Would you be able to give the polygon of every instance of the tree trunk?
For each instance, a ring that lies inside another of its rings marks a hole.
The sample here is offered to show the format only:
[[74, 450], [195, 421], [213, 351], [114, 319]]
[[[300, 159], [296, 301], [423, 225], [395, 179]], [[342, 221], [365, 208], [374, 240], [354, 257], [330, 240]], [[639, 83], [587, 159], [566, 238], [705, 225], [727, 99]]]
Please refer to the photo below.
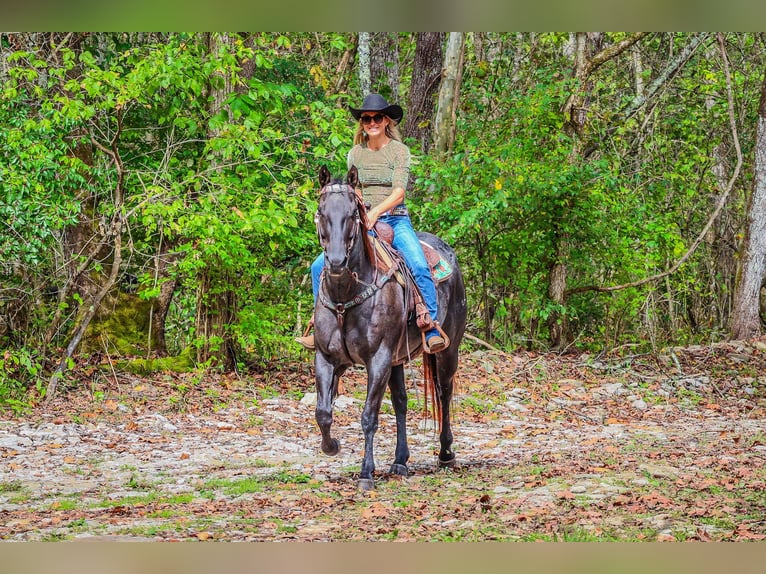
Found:
[[436, 99], [440, 82], [443, 59], [443, 51], [442, 46], [445, 36], [444, 32], [425, 32], [417, 34], [412, 79], [410, 87], [405, 118], [402, 133], [405, 138], [413, 138], [420, 142], [421, 150], [426, 155], [430, 150], [433, 139], [433, 119], [436, 106]]
[[125, 172], [117, 146], [119, 134], [122, 130], [122, 113], [118, 111], [116, 119], [117, 129], [111, 144], [112, 148], [108, 148], [93, 138], [92, 143], [105, 154], [111, 157], [115, 167], [117, 178], [112, 195], [113, 211], [108, 229], [103, 233], [103, 243], [111, 250], [112, 258], [109, 275], [94, 293], [87, 307], [82, 308], [74, 329], [73, 334], [64, 354], [49, 381], [46, 394], [46, 402], [52, 400], [55, 394], [58, 381], [66, 370], [68, 363], [84, 336], [91, 322], [98, 311], [102, 301], [116, 283], [120, 270], [122, 259], [122, 235], [124, 223], [124, 184]]
[[744, 255], [740, 279], [737, 283], [731, 327], [731, 338], [736, 339], [749, 339], [761, 336], [761, 323], [759, 313], [759, 296], [766, 269], [766, 74], [762, 86], [757, 122], [753, 185], [748, 207], [748, 225], [744, 245]]
[[458, 93], [461, 63], [464, 43], [464, 34], [460, 32], [450, 32], [445, 57], [444, 70], [439, 95], [438, 106], [435, 119], [435, 135], [434, 148], [439, 155], [443, 155], [449, 150], [450, 142], [454, 140], [455, 125], [453, 120], [457, 106], [456, 94]]
[[[225, 272], [221, 272], [221, 264], [212, 260], [199, 274], [195, 323], [197, 340], [197, 362], [201, 364], [211, 364], [222, 366], [224, 370], [229, 371], [235, 369], [236, 361], [233, 342], [229, 327], [235, 315], [235, 295], [229, 287], [233, 279]], [[233, 89], [230, 77], [222, 77], [222, 82], [212, 83], [209, 88], [209, 114], [210, 118], [226, 110], [224, 102]], [[214, 33], [209, 35], [209, 54], [214, 54], [233, 41], [231, 35]], [[208, 138], [212, 139], [220, 135], [217, 129], [210, 127], [208, 131]], [[217, 169], [219, 162], [215, 155], [211, 161], [211, 169]]]
[[354, 60], [357, 52], [358, 42], [358, 35], [353, 35], [352, 45], [345, 51], [338, 65], [336, 72], [337, 78], [335, 86], [335, 93], [345, 93], [347, 89], [350, 78]]
[[371, 42], [370, 77], [372, 91], [382, 94], [389, 102], [397, 102], [399, 98], [399, 65], [398, 34], [389, 32], [372, 33]]
[[[554, 229], [554, 258], [549, 274], [548, 295], [554, 306], [547, 319], [551, 348], [555, 351], [563, 351], [570, 344], [572, 337], [567, 314], [564, 310], [567, 302], [566, 291], [570, 241], [568, 233], [562, 229]], [[584, 33], [577, 33], [572, 40], [571, 48], [574, 61], [574, 76], [577, 81], [574, 92], [567, 103], [564, 129], [572, 138], [572, 148], [569, 155], [568, 162], [573, 165], [582, 159], [583, 135], [587, 117], [585, 103], [588, 90], [587, 73], [587, 49], [588, 35]], [[568, 197], [564, 209], [564, 220], [566, 220], [566, 214], [572, 207], [572, 198]]]
[[151, 314], [151, 335], [149, 339], [155, 346], [153, 350], [157, 356], [167, 356], [166, 325], [167, 317], [177, 284], [176, 279], [170, 277], [169, 270], [177, 258], [174, 254], [170, 254], [171, 246], [166, 242], [162, 242], [156, 258], [155, 279], [159, 281], [165, 279], [160, 286], [160, 292], [157, 298], [153, 303]]
[[359, 32], [358, 39], [358, 47], [357, 51], [358, 57], [358, 69], [360, 89], [362, 98], [371, 92], [371, 66], [370, 43], [370, 32]]

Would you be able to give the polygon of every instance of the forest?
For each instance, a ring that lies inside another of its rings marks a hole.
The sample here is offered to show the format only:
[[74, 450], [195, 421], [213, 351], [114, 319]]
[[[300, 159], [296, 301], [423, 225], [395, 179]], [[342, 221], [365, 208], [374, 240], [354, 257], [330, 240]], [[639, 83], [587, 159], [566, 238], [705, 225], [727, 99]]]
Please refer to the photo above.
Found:
[[456, 249], [466, 281], [469, 311], [466, 347], [563, 353], [620, 349], [652, 354], [667, 346], [759, 338], [766, 316], [766, 61], [766, 36], [761, 33], [391, 33], [132, 33], [1, 33], [0, 44], [0, 408], [18, 411], [54, 394], [76, 364], [103, 364], [137, 373], [196, 369], [224, 372], [270, 369], [307, 358], [293, 338], [303, 332], [312, 310], [309, 264], [320, 250], [314, 225], [320, 166], [344, 174], [355, 125], [347, 109], [375, 91], [405, 108], [400, 130], [414, 157], [407, 200], [416, 228], [438, 234]]

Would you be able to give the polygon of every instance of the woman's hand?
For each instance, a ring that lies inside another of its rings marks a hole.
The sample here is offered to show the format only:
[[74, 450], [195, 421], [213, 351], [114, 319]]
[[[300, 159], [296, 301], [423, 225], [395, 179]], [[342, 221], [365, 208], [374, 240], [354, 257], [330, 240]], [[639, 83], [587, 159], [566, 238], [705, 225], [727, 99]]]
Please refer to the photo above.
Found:
[[371, 209], [367, 211], [367, 220], [369, 229], [373, 229], [377, 221], [380, 216], [380, 213], [376, 207]]

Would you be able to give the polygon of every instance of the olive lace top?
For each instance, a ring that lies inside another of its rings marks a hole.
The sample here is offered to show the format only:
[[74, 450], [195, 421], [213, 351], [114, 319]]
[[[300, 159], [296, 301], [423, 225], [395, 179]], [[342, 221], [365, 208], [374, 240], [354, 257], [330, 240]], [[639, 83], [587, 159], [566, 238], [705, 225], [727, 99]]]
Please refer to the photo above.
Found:
[[348, 167], [357, 166], [364, 201], [375, 207], [389, 196], [394, 188], [399, 187], [406, 190], [408, 181], [410, 166], [410, 151], [406, 145], [396, 140], [392, 139], [379, 150], [370, 150], [365, 143], [356, 145], [348, 152]]

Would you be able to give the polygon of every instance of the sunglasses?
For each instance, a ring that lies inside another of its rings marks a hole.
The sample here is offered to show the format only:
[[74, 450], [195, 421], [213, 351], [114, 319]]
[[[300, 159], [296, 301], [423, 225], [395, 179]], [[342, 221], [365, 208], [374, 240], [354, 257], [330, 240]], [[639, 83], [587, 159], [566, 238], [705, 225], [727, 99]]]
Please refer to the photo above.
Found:
[[376, 114], [371, 116], [367, 115], [360, 118], [362, 123], [366, 125], [372, 122], [376, 124], [380, 124], [385, 116], [385, 115], [381, 113]]

